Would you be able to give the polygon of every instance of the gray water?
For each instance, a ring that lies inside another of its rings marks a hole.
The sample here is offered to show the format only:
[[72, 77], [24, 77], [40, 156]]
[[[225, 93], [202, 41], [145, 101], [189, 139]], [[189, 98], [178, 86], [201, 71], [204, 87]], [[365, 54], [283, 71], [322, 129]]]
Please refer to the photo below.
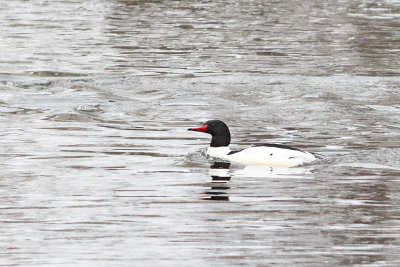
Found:
[[[0, 178], [0, 264], [8, 266], [191, 266], [391, 266], [400, 265], [400, 10], [400, 1], [205, 1], [100, 1], [17, 1], [2, 1], [0, 11]], [[205, 156], [204, 150], [209, 144], [210, 136], [186, 131], [190, 127], [199, 126], [208, 119], [221, 119], [229, 125], [232, 133], [232, 148], [240, 148], [266, 142], [292, 145], [320, 155], [322, 159], [313, 164], [291, 169], [215, 164]]]

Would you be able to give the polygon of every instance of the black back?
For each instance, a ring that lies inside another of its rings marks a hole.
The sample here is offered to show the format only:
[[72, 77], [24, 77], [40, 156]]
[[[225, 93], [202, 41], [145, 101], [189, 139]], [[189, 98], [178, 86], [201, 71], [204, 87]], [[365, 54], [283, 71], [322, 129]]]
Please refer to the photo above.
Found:
[[[271, 144], [265, 143], [267, 144], [258, 144], [254, 146], [258, 147], [261, 146], [270, 147], [274, 147], [283, 149], [287, 149], [296, 151], [305, 152], [301, 150], [296, 148], [291, 147], [286, 145], [276, 144]], [[245, 149], [240, 149], [242, 150], [232, 151], [231, 151], [227, 154], [230, 155], [231, 155], [239, 152]]]
[[259, 146], [274, 147], [278, 148], [287, 149], [303, 152], [305, 152], [300, 149], [299, 149], [285, 145], [279, 144], [271, 144], [265, 143], [267, 144], [259, 144], [255, 146]]

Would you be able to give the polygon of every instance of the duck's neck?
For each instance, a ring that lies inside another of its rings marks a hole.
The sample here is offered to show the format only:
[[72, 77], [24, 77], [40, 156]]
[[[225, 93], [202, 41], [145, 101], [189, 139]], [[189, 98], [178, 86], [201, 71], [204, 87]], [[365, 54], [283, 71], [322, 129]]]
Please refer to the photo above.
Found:
[[227, 160], [227, 156], [230, 151], [230, 148], [227, 146], [213, 147], [211, 146], [207, 148], [207, 155], [209, 155], [209, 156], [222, 159]]
[[231, 139], [229, 131], [221, 135], [212, 135], [212, 139], [210, 145], [210, 147], [225, 147], [229, 146]]

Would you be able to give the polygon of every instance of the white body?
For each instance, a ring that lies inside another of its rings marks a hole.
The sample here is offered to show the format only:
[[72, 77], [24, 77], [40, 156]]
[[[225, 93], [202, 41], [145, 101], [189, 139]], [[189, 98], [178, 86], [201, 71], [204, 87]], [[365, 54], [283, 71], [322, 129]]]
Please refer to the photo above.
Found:
[[251, 147], [232, 154], [228, 155], [230, 151], [229, 147], [208, 147], [207, 151], [207, 155], [224, 160], [240, 163], [248, 165], [262, 165], [276, 167], [292, 167], [311, 162], [317, 159], [312, 153], [302, 151], [284, 148], [270, 146], [259, 146], [257, 147]]

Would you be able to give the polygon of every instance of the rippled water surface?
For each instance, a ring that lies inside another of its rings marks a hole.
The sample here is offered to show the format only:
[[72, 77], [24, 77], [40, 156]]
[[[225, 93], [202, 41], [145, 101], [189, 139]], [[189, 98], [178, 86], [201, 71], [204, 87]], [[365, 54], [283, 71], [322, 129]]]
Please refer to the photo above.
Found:
[[[0, 264], [20, 266], [242, 266], [344, 266], [393, 266], [400, 265], [400, 15], [400, 1], [122, 1], [18, 1], [3, 1], [0, 11], [0, 158]], [[322, 158], [316, 164], [288, 169], [216, 163], [206, 157], [204, 151], [210, 140], [209, 136], [187, 131], [189, 127], [199, 126], [208, 119], [221, 119], [231, 127], [233, 149], [268, 142], [287, 144], [319, 154]]]

